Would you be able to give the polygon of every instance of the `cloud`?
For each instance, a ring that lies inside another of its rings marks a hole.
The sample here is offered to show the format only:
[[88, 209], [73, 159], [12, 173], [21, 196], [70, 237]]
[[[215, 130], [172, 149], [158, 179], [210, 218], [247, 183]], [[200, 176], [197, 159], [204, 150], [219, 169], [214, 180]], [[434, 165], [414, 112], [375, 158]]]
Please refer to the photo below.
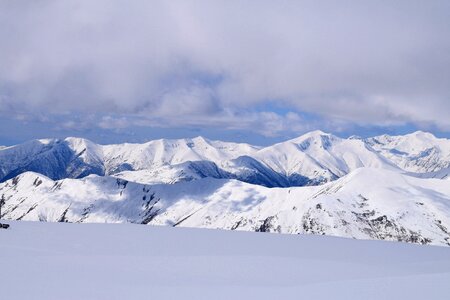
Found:
[[[64, 126], [73, 126], [83, 122], [104, 128], [125, 128], [129, 126], [207, 126], [235, 129], [247, 129], [273, 136], [284, 131], [301, 131], [315, 125], [299, 117], [303, 112], [318, 114], [330, 127], [360, 125], [388, 126], [411, 123], [421, 126], [435, 126], [450, 132], [450, 33], [450, 3], [446, 1], [320, 1], [247, 1], [243, 2], [231, 1], [55, 1], [40, 0], [35, 2], [19, 1], [4, 1], [0, 3], [0, 114], [37, 116], [68, 115]], [[275, 102], [288, 109], [284, 113], [271, 110], [261, 111], [258, 107], [267, 102]]]
[[118, 115], [114, 116], [109, 115], [96, 118], [85, 119], [85, 123], [77, 122], [66, 123], [83, 128], [89, 128], [97, 126], [103, 129], [122, 129], [130, 127], [175, 128], [189, 127], [194, 128], [216, 128], [221, 130], [244, 131], [252, 131], [262, 136], [271, 137], [275, 137], [283, 134], [295, 132], [303, 132], [314, 129], [314, 124], [307, 124], [305, 120], [298, 114], [294, 112], [289, 112], [285, 114], [280, 114], [272, 112], [235, 112], [229, 111], [225, 113], [218, 114], [214, 117], [203, 115], [193, 118], [190, 115], [185, 118], [176, 118], [172, 116], [168, 119], [165, 115], [160, 118], [148, 118], [145, 116], [127, 115], [129, 116]]

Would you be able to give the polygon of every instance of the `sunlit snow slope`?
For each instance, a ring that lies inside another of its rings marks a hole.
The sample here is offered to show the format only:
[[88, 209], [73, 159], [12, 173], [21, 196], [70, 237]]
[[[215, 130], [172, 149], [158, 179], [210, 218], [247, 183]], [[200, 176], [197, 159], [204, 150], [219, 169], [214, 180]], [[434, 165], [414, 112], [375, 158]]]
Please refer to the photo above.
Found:
[[127, 222], [145, 224], [288, 233], [304, 233], [323, 234], [364, 239], [382, 239], [427, 244], [450, 245], [450, 186], [447, 180], [417, 178], [382, 169], [361, 168], [337, 180], [320, 186], [283, 188], [268, 188], [232, 180], [205, 178], [194, 181], [174, 184], [143, 185], [110, 177], [91, 176], [81, 179], [69, 179], [55, 181], [35, 173], [25, 173], [0, 185], [0, 192], [6, 201], [2, 217], [7, 219], [60, 222]]
[[1, 274], [0, 289], [2, 299], [14, 300], [43, 299], [47, 300], [150, 299], [317, 299], [447, 299], [450, 292], [450, 252], [448, 248], [430, 247], [378, 241], [359, 241], [332, 237], [259, 234], [213, 230], [174, 228], [148, 226], [87, 224], [83, 225], [25, 222], [11, 222], [11, 229], [0, 231]]

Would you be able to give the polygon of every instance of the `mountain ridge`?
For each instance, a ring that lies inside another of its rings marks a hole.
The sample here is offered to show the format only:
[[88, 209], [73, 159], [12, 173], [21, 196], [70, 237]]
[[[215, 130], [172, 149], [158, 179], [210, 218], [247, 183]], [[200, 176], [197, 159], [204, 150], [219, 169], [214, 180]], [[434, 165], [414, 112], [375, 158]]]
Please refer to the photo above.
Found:
[[[197, 169], [198, 174], [193, 174], [192, 178], [210, 176], [214, 177], [233, 178], [247, 182], [272, 187], [316, 185], [335, 180], [360, 167], [378, 167], [416, 173], [430, 173], [439, 171], [450, 167], [450, 143], [448, 139], [439, 139], [428, 133], [418, 132], [403, 136], [379, 136], [365, 139], [353, 138], [344, 139], [321, 131], [314, 131], [290, 140], [265, 147], [259, 147], [244, 143], [214, 141], [199, 137], [188, 139], [159, 139], [140, 144], [132, 143], [101, 145], [87, 139], [71, 137], [63, 139], [48, 139], [34, 140], [18, 145], [0, 149], [0, 183], [27, 171], [35, 171], [56, 180], [66, 178], [81, 178], [91, 174], [104, 175], [127, 174], [134, 171], [143, 171], [154, 172], [166, 169], [181, 169], [185, 173], [191, 173], [192, 169]], [[200, 160], [213, 167], [201, 171], [198, 167]], [[178, 177], [172, 177], [166, 181], [176, 182]], [[220, 171], [212, 173], [212, 168]], [[170, 177], [167, 173], [161, 177]]]
[[390, 170], [371, 168], [360, 168], [337, 180], [318, 186], [281, 188], [268, 188], [232, 179], [205, 178], [172, 184], [140, 184], [108, 176], [91, 175], [80, 179], [66, 179], [54, 181], [35, 172], [27, 172], [0, 184], [0, 193], [5, 201], [2, 218], [33, 221], [87, 223], [134, 223], [154, 225], [174, 226], [298, 234], [321, 234], [362, 239], [377, 239], [446, 246], [450, 246], [450, 185], [444, 180], [416, 178]]
[[364, 239], [381, 239], [423, 244], [450, 246], [450, 141], [421, 132], [403, 136], [381, 136], [365, 139], [355, 137], [344, 139], [319, 131], [314, 131], [297, 138], [265, 147], [209, 140], [202, 138], [167, 140], [162, 139], [141, 144], [98, 145], [88, 140], [76, 138], [37, 140], [0, 150], [0, 195], [5, 202], [2, 217], [7, 219], [58, 222], [70, 222], [133, 223], [298, 234], [322, 234]]

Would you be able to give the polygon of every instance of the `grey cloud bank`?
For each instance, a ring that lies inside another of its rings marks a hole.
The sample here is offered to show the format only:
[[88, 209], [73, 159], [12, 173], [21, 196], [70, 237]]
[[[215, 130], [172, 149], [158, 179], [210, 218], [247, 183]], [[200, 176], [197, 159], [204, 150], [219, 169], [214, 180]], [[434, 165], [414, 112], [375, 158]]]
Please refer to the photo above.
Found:
[[[103, 128], [121, 128], [129, 126], [208, 126], [235, 129], [251, 129], [267, 135], [275, 135], [285, 130], [298, 131], [311, 129], [300, 113], [314, 113], [326, 120], [328, 126], [392, 126], [412, 123], [420, 127], [434, 126], [443, 131], [450, 131], [450, 1], [286, 1], [45, 1], [0, 1], [0, 115], [37, 119], [44, 115], [51, 120], [53, 115], [77, 113], [81, 121]], [[257, 109], [262, 103], [275, 102], [286, 108], [283, 112]], [[91, 118], [101, 114], [103, 118]]]

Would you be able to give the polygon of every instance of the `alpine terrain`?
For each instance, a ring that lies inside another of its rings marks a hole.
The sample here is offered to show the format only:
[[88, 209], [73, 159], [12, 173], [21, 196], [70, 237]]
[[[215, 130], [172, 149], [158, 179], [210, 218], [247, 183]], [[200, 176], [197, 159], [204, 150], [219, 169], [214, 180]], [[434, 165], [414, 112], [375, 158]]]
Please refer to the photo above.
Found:
[[130, 223], [252, 231], [300, 234], [306, 233], [347, 237], [361, 239], [377, 239], [450, 246], [450, 140], [437, 138], [430, 133], [418, 132], [402, 136], [379, 136], [365, 139], [357, 137], [345, 139], [319, 131], [314, 131], [294, 139], [267, 147], [208, 140], [201, 137], [190, 139], [152, 141], [142, 144], [98, 145], [88, 140], [76, 138], [36, 140], [14, 146], [0, 148], [0, 195], [5, 203], [0, 217], [4, 219], [54, 222], [101, 223]]

